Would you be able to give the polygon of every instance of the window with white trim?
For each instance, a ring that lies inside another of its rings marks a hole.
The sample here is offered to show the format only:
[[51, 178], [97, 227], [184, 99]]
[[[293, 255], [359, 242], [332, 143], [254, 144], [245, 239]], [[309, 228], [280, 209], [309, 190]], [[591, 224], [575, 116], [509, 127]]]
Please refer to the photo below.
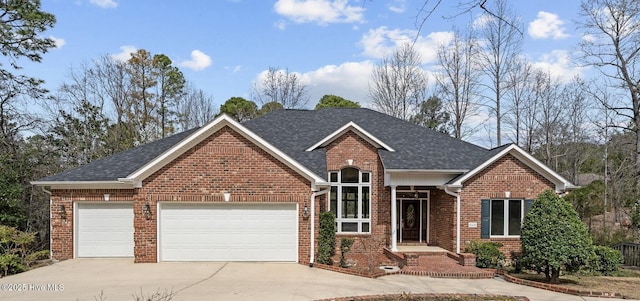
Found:
[[527, 208], [525, 199], [506, 199], [502, 200], [490, 200], [490, 236], [503, 236], [507, 237], [511, 236], [518, 237], [521, 233], [522, 222]]
[[337, 233], [370, 233], [371, 229], [371, 202], [370, 198], [371, 190], [371, 174], [368, 172], [363, 172], [356, 168], [351, 167], [347, 167], [338, 172], [329, 172], [329, 179], [331, 183], [331, 187], [329, 197], [329, 209], [336, 217]]

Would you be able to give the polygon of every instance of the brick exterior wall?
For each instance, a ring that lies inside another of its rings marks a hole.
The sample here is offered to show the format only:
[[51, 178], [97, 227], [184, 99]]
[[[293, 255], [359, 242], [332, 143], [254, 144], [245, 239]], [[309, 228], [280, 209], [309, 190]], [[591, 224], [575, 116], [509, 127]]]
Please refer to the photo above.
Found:
[[[104, 194], [110, 194], [109, 202], [131, 202], [135, 193], [133, 189], [129, 190], [100, 190], [93, 189], [89, 190], [52, 190], [51, 199], [51, 235], [52, 239], [51, 243], [52, 259], [64, 260], [73, 258], [75, 250], [73, 241], [74, 219], [74, 203], [91, 202], [104, 202]], [[59, 205], [64, 205], [65, 209], [64, 218]]]
[[428, 221], [430, 229], [429, 242], [427, 244], [440, 247], [450, 251], [455, 251], [455, 229], [456, 215], [455, 198], [445, 193], [443, 190], [434, 189], [430, 191], [430, 215]]
[[[74, 202], [103, 202], [103, 194], [110, 193], [110, 202], [134, 201], [134, 253], [136, 262], [157, 262], [157, 202], [224, 202], [223, 193], [228, 192], [231, 196], [230, 202], [278, 202], [297, 203], [300, 209], [308, 205], [311, 194], [310, 182], [293, 170], [230, 128], [225, 126], [144, 180], [142, 188], [125, 190], [52, 190], [51, 247], [53, 258], [61, 260], [73, 258]], [[339, 248], [341, 237], [351, 237], [357, 239], [350, 251], [356, 257], [382, 254], [384, 246], [389, 246], [391, 223], [390, 187], [384, 187], [384, 169], [376, 148], [353, 132], [348, 132], [330, 143], [326, 148], [327, 171], [338, 171], [349, 166], [348, 160], [353, 160], [351, 166], [371, 173], [371, 234], [338, 234], [336, 248]], [[461, 252], [468, 242], [480, 239], [481, 224], [480, 213], [482, 199], [504, 198], [504, 191], [511, 191], [511, 198], [534, 199], [546, 189], [555, 189], [554, 185], [511, 155], [506, 155], [464, 183], [461, 193], [462, 214], [461, 223]], [[456, 205], [455, 198], [434, 187], [430, 192], [429, 245], [438, 246], [450, 251], [455, 251], [456, 241]], [[299, 209], [298, 242], [298, 262], [307, 264], [310, 256], [310, 219], [304, 217]], [[328, 193], [315, 198], [315, 236], [319, 235], [319, 213], [328, 210]], [[519, 251], [520, 243], [518, 238], [491, 238], [504, 244], [502, 251], [509, 256], [509, 251]], [[142, 215], [142, 207], [149, 203], [153, 216], [148, 220]], [[66, 218], [62, 218], [58, 207], [65, 204]], [[477, 223], [477, 228], [469, 228], [468, 223]]]
[[[555, 190], [555, 185], [551, 182], [511, 155], [507, 154], [464, 183], [461, 193], [461, 252], [465, 249], [467, 243], [474, 240], [480, 240], [481, 222], [481, 199], [505, 199], [505, 190], [511, 193], [511, 199], [535, 199], [541, 193], [548, 189]], [[509, 256], [511, 251], [520, 251], [520, 240], [516, 238], [492, 238], [487, 240], [503, 243], [501, 250], [505, 255]], [[468, 228], [469, 222], [478, 224], [478, 228]], [[455, 220], [454, 218], [453, 238], [455, 246]]]
[[[178, 202], [224, 202], [223, 193], [227, 192], [231, 194], [230, 202], [288, 202], [298, 203], [300, 208], [309, 203], [311, 192], [310, 181], [306, 179], [284, 164], [228, 127], [224, 127], [144, 180], [142, 188], [133, 190], [53, 190], [52, 195], [53, 212], [52, 223], [53, 251], [55, 259], [68, 259], [73, 257], [73, 231], [72, 206], [73, 202], [91, 201], [103, 201], [103, 193], [111, 193], [110, 201], [134, 201], [134, 253], [136, 262], [157, 262], [157, 202], [167, 201]], [[298, 258], [299, 262], [308, 262], [310, 253], [309, 219], [304, 219], [299, 209], [299, 237]], [[60, 204], [65, 204], [68, 219], [62, 221], [56, 211]], [[143, 204], [150, 204], [153, 216], [148, 221], [142, 214]]]
[[326, 147], [327, 161], [327, 167], [328, 171], [339, 171], [345, 167], [349, 167], [347, 160], [353, 160], [351, 167], [355, 167], [363, 171], [371, 172], [371, 234], [338, 234], [336, 238], [336, 254], [339, 254], [340, 239], [344, 237], [350, 237], [356, 239], [350, 250], [350, 254], [382, 254], [383, 247], [389, 245], [389, 226], [391, 217], [390, 192], [390, 188], [384, 186], [384, 169], [376, 148], [356, 134], [352, 132], [348, 132], [335, 140]]

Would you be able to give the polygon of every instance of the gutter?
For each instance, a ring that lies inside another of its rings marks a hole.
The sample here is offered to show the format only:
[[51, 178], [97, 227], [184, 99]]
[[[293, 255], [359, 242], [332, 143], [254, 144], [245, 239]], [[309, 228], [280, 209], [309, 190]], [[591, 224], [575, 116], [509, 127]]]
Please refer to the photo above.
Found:
[[313, 267], [314, 263], [315, 245], [315, 198], [318, 196], [323, 195], [329, 192], [331, 188], [327, 188], [327, 189], [319, 191], [314, 191], [310, 198], [311, 209], [310, 216], [310, 223], [311, 221], [310, 230], [310, 256], [309, 267]]
[[459, 193], [461, 190], [461, 188], [457, 187], [455, 192], [449, 190], [450, 186], [443, 186], [445, 193], [446, 193], [456, 198], [456, 253], [460, 255], [460, 242], [461, 224], [460, 226], [461, 218], [461, 201]]

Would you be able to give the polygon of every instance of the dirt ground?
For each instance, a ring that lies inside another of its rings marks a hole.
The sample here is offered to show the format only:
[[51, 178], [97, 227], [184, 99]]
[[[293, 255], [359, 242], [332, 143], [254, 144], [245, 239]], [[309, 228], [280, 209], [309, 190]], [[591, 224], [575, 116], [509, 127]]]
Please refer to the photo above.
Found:
[[[640, 270], [630, 269], [624, 269], [617, 273], [619, 275], [624, 275], [624, 277], [616, 276], [596, 276], [574, 275], [565, 275], [561, 276], [559, 285], [573, 289], [620, 293], [627, 298], [640, 299]], [[544, 282], [544, 276], [527, 274], [528, 275], [519, 274], [514, 276], [526, 279]]]
[[563, 284], [563, 286], [571, 287], [576, 289], [608, 292], [614, 292], [621, 293], [623, 296], [634, 299], [640, 299], [640, 277], [623, 277], [601, 276], [581, 276], [581, 277], [571, 275], [562, 277], [567, 279], [576, 281], [576, 283], [571, 283]]

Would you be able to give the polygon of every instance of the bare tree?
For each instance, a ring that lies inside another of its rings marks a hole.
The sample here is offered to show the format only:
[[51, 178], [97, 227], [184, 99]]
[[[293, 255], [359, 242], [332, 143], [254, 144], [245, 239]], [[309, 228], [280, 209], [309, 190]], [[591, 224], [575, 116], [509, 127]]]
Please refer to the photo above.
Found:
[[203, 126], [214, 118], [218, 112], [213, 103], [213, 97], [200, 89], [197, 89], [190, 85], [187, 85], [184, 100], [179, 104], [178, 113], [180, 122], [179, 124], [181, 130], [186, 130], [191, 128]]
[[632, 0], [584, 0], [581, 5], [581, 13], [582, 19], [580, 25], [585, 31], [587, 39], [583, 39], [581, 44], [582, 60], [586, 64], [594, 67], [610, 80], [614, 88], [626, 90], [625, 96], [618, 104], [607, 104], [608, 108], [629, 120], [629, 126], [620, 126], [634, 133], [635, 152], [634, 157], [635, 183], [636, 187], [640, 187], [640, 19], [640, 2]]
[[531, 96], [531, 85], [530, 81], [533, 76], [532, 66], [528, 62], [519, 60], [521, 61], [516, 61], [513, 67], [507, 75], [507, 85], [511, 88], [507, 90], [505, 107], [506, 107], [508, 113], [506, 114], [504, 122], [511, 127], [513, 136], [512, 139], [518, 146], [523, 146], [523, 132], [525, 127], [524, 123], [526, 106], [530, 102]]
[[487, 89], [489, 93], [486, 96], [488, 106], [495, 118], [496, 124], [496, 141], [498, 146], [502, 144], [502, 119], [505, 113], [502, 109], [503, 99], [509, 87], [508, 77], [510, 70], [514, 68], [514, 63], [521, 51], [523, 37], [519, 27], [521, 27], [520, 22], [515, 15], [507, 6], [507, 0], [498, 0], [495, 4], [494, 13], [486, 16], [488, 21], [484, 24], [481, 30], [481, 39], [483, 40], [484, 48], [480, 53], [480, 62], [483, 71], [488, 79]]
[[591, 143], [596, 142], [591, 137], [595, 136], [589, 129], [589, 122], [590, 118], [589, 113], [593, 108], [592, 101], [585, 89], [585, 83], [579, 77], [575, 77], [571, 82], [565, 84], [560, 97], [560, 101], [564, 104], [563, 107], [567, 110], [566, 114], [563, 141], [561, 141], [561, 153], [565, 154], [562, 159], [563, 163], [563, 167], [555, 171], [560, 172], [577, 184], [583, 164], [593, 155], [594, 150]]
[[420, 56], [410, 43], [406, 43], [399, 48], [391, 55], [383, 59], [383, 61], [374, 67], [369, 84], [369, 89], [368, 93], [375, 107], [380, 111], [395, 117], [405, 120], [409, 120], [418, 110], [420, 104], [428, 98], [427, 93], [428, 81], [425, 73], [421, 66], [421, 60]]
[[560, 101], [560, 85], [553, 80], [549, 72], [537, 71], [534, 77], [535, 86], [534, 87], [537, 109], [534, 115], [537, 126], [537, 135], [536, 139], [539, 153], [545, 163], [549, 166], [557, 166], [553, 164], [561, 154], [556, 154], [556, 148], [559, 143], [564, 120], [564, 112], [563, 105]]
[[283, 108], [290, 109], [295, 109], [302, 108], [309, 102], [308, 87], [302, 80], [299, 75], [286, 69], [282, 70], [274, 67], [270, 67], [264, 75], [260, 82], [253, 85], [254, 98], [262, 105], [273, 102], [281, 104]]
[[439, 94], [443, 101], [443, 105], [450, 116], [453, 130], [453, 136], [458, 139], [461, 139], [467, 135], [472, 134], [474, 130], [465, 127], [467, 119], [477, 113], [478, 82], [479, 72], [475, 60], [478, 50], [478, 46], [476, 41], [471, 33], [462, 39], [460, 32], [456, 32], [453, 40], [450, 45], [439, 45], [437, 53], [437, 62], [440, 72], [436, 74], [437, 85]]

